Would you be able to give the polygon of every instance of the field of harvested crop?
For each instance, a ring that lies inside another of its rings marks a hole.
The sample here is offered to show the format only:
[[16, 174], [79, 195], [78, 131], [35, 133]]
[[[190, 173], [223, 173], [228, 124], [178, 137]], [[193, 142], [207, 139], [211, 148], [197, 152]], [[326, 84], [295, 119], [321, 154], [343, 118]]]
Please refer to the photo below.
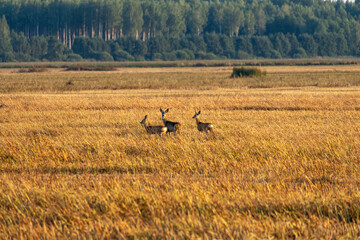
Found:
[[[283, 238], [360, 238], [360, 79], [360, 65], [345, 66], [263, 67], [267, 74], [263, 77], [231, 79], [231, 68], [126, 68], [105, 72], [82, 72], [53, 69], [31, 73], [20, 72], [16, 69], [0, 69], [0, 238], [117, 238], [141, 239], [146, 238], [205, 238], [216, 239]], [[162, 125], [160, 109], [170, 108], [167, 119], [183, 123], [182, 132], [177, 136], [164, 136], [148, 135], [140, 122], [146, 114], [151, 125]], [[200, 120], [213, 123], [214, 134], [199, 133], [193, 116], [195, 110], [201, 110]]]

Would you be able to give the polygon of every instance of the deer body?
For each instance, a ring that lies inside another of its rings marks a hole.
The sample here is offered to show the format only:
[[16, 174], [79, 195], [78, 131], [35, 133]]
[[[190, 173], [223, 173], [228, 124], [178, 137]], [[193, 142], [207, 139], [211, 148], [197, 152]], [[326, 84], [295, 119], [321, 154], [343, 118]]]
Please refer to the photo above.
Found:
[[167, 132], [167, 127], [161, 126], [152, 126], [148, 125], [147, 120], [146, 122], [147, 118], [147, 114], [142, 121], [139, 123], [143, 125], [145, 129], [148, 134], [157, 134], [161, 135]]
[[182, 124], [178, 122], [167, 121], [165, 118], [165, 114], [170, 110], [168, 109], [165, 111], [163, 111], [160, 107], [160, 111], [162, 114], [162, 119], [165, 126], [166, 128], [167, 126], [167, 133], [174, 132], [174, 136], [177, 132], [179, 132], [182, 127]]
[[195, 115], [192, 117], [195, 118], [197, 126], [197, 129], [201, 132], [205, 132], [207, 133], [208, 131], [213, 132], [213, 126], [214, 128], [213, 124], [209, 123], [200, 122], [199, 118], [198, 117], [200, 114], [200, 110], [197, 114], [195, 111]]

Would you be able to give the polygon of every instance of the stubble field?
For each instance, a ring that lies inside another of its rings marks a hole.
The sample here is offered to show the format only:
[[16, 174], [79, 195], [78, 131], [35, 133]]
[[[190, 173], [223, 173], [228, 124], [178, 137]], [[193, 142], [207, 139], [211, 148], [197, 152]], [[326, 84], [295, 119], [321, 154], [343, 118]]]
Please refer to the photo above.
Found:
[[[278, 238], [346, 238], [351, 239], [360, 237], [360, 173], [360, 65], [349, 66], [263, 67], [268, 73], [264, 77], [235, 79], [230, 78], [231, 68], [124, 68], [109, 72], [76, 72], [53, 69], [37, 73], [19, 73], [17, 69], [0, 69], [0, 238], [32, 239], [67, 238], [188, 239], [200, 238], [221, 239]], [[167, 119], [183, 123], [182, 133], [177, 136], [149, 136], [139, 122], [147, 115], [151, 125], [162, 124], [159, 108], [170, 108]], [[194, 110], [201, 110], [200, 120], [213, 123], [215, 127], [213, 136], [197, 132], [194, 116]]]

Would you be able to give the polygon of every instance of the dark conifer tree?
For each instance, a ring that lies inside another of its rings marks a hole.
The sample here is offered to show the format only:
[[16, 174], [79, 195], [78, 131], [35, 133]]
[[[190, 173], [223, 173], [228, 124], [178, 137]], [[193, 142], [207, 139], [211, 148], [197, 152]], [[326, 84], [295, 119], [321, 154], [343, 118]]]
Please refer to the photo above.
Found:
[[6, 20], [5, 16], [4, 14], [0, 20], [0, 61], [14, 61], [15, 57], [14, 59], [13, 49], [11, 44], [11, 40], [9, 27]]

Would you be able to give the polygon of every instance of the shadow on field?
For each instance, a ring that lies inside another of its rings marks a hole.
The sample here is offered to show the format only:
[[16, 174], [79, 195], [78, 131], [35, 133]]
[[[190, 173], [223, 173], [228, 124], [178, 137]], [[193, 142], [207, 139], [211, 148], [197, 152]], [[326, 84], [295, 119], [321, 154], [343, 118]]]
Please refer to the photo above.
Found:
[[283, 202], [277, 203], [270, 203], [264, 204], [260, 203], [256, 203], [251, 206], [242, 207], [238, 206], [228, 206], [228, 210], [235, 212], [243, 213], [247, 213], [251, 214], [253, 218], [261, 219], [266, 216], [276, 219], [278, 215], [283, 215], [291, 217], [295, 219], [298, 218], [307, 218], [310, 216], [336, 220], [340, 222], [352, 223], [356, 223], [360, 220], [360, 215], [358, 210], [358, 206], [356, 201], [347, 200], [343, 201], [337, 201], [323, 202], [318, 200], [315, 200], [304, 203], [295, 203], [291, 202], [287, 203]]
[[137, 166], [136, 168], [128, 168], [117, 166], [112, 166], [110, 167], [52, 167], [30, 168], [4, 168], [0, 169], [0, 173], [14, 173], [21, 174], [25, 173], [44, 174], [110, 174], [114, 173], [127, 174], [137, 174], [154, 173], [159, 172], [157, 169], [148, 167], [141, 167]]
[[[339, 109], [332, 107], [276, 107], [256, 106], [248, 106], [240, 107], [234, 106], [236, 107], [230, 107], [226, 109], [230, 110], [234, 110], [251, 111], [317, 111], [321, 110], [330, 111], [335, 111]], [[353, 107], [355, 108], [349, 107], [342, 107], [341, 110], [343, 110], [360, 111], [360, 107]]]
[[234, 107], [230, 109], [233, 110], [239, 110], [252, 111], [250, 110], [259, 111], [314, 111], [319, 110], [315, 108], [303, 107], [275, 107], [257, 106], [245, 106], [243, 107]]

